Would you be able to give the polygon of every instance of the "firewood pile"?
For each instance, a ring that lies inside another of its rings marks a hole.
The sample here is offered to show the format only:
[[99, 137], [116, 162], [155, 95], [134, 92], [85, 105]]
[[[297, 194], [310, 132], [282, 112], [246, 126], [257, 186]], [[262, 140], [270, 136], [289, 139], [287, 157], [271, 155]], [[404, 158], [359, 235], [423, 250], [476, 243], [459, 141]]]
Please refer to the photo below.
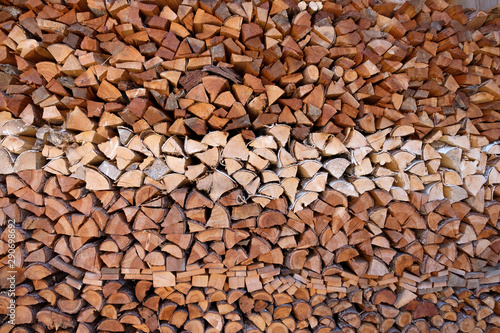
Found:
[[[2, 0], [0, 10], [0, 313], [5, 316], [0, 332], [249, 332], [500, 332], [500, 17], [451, 5], [443, 0], [413, 0], [400, 4], [363, 0], [312, 1], [130, 0]], [[9, 323], [9, 282], [13, 261], [15, 265], [15, 324]], [[14, 242], [9, 241], [9, 221], [15, 221]]]

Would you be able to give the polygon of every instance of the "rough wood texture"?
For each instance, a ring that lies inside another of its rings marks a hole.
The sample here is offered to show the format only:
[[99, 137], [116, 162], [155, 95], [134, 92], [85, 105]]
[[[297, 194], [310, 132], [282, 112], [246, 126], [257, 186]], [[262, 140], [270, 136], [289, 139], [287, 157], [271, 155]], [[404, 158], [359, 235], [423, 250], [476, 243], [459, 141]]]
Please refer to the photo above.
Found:
[[16, 327], [3, 322], [1, 332], [336, 332], [498, 332], [500, 323], [500, 86], [500, 21], [497, 13], [463, 9], [441, 0], [411, 0], [401, 5], [367, 0], [340, 0], [333, 2], [183, 0], [111, 1], [66, 1], [14, 0], [0, 5], [0, 284], [0, 314], [8, 313], [9, 219], [15, 220], [16, 307]]

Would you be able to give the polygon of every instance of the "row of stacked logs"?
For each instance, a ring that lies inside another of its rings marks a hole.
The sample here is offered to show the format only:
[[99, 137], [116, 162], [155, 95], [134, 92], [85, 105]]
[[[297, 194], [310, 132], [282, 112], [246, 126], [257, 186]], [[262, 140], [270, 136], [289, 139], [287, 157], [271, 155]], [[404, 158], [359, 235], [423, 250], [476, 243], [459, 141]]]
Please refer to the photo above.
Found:
[[[404, 332], [500, 332], [500, 140], [500, 17], [451, 5], [443, 0], [412, 0], [400, 5], [364, 0], [338, 0], [334, 2], [183, 0], [110, 1], [96, 0], [13, 0], [0, 5], [0, 314], [8, 314], [10, 259], [16, 264], [16, 326], [4, 321], [1, 332], [185, 332]], [[9, 252], [9, 220], [15, 221], [15, 250]]]

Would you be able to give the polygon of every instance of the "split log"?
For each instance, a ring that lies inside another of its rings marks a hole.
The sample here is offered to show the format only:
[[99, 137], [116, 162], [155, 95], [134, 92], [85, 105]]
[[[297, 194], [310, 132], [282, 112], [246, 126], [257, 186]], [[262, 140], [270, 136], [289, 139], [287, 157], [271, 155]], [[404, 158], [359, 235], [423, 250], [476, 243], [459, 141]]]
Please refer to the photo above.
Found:
[[[7, 277], [16, 266], [16, 319], [14, 331], [40, 331], [249, 332], [329, 331], [404, 332], [494, 332], [499, 324], [499, 269], [500, 97], [499, 22], [494, 10], [488, 13], [442, 1], [297, 1], [252, 2], [207, 0], [47, 2], [15, 1], [0, 7], [1, 40], [0, 66], [0, 276]], [[1, 314], [8, 314], [9, 297], [0, 294]], [[5, 279], [1, 279], [5, 290], [13, 289]]]

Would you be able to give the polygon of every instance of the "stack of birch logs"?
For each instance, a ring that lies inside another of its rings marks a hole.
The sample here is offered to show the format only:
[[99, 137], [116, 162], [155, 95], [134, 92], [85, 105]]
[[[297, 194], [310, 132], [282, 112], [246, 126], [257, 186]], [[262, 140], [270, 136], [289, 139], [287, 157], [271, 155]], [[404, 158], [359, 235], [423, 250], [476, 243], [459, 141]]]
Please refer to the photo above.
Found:
[[[181, 0], [1, 0], [0, 11], [0, 314], [7, 315], [10, 302], [7, 279], [13, 252], [16, 269], [16, 325], [3, 321], [0, 332], [197, 332], [485, 332], [500, 333], [500, 18], [493, 14], [450, 5], [443, 0], [412, 0], [399, 5], [371, 0], [301, 1]], [[9, 219], [15, 222], [15, 250], [9, 253]]]

